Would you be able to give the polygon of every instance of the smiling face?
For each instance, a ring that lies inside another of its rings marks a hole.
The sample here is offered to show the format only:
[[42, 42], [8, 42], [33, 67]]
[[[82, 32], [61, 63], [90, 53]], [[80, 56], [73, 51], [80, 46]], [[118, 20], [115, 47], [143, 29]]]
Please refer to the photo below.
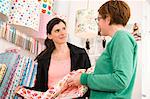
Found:
[[51, 34], [48, 34], [48, 38], [54, 40], [52, 41], [56, 44], [63, 44], [67, 42], [67, 37], [68, 33], [67, 35], [66, 25], [62, 22], [59, 22], [59, 23], [55, 25], [52, 29]]

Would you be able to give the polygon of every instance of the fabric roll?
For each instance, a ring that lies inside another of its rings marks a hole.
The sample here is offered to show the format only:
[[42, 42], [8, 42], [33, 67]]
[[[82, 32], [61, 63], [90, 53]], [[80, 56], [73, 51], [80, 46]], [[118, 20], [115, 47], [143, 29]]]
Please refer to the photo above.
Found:
[[7, 70], [7, 66], [4, 64], [0, 64], [0, 86], [2, 82], [4, 77]]
[[35, 62], [34, 67], [30, 81], [29, 87], [33, 87], [35, 83], [37, 71], [37, 68], [38, 64], [36, 63]]
[[1, 96], [7, 94], [2, 92], [5, 92], [6, 88], [7, 87], [10, 76], [10, 74], [12, 70], [12, 69], [14, 66], [18, 58], [18, 55], [14, 53], [1, 53], [0, 56], [0, 63], [2, 64], [6, 64], [7, 68], [8, 66], [7, 71], [4, 78], [3, 77], [3, 82], [1, 83], [0, 90], [0, 97], [3, 97]]

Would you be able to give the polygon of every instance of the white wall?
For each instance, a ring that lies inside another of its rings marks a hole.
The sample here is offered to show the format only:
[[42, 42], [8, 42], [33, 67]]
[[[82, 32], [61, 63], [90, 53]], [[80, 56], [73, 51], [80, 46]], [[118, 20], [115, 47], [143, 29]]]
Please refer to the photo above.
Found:
[[[141, 56], [142, 64], [142, 92], [143, 96], [147, 96], [142, 98], [145, 99], [150, 99], [150, 81], [149, 77], [150, 73], [150, 57], [149, 59], [150, 55], [150, 14], [148, 10], [150, 9], [150, 1], [149, 3], [145, 3], [144, 9], [145, 8], [143, 11], [144, 12], [143, 16], [144, 14], [144, 18], [143, 22], [144, 20], [143, 29], [144, 33], [142, 35], [142, 58]], [[148, 1], [150, 0], [146, 0]]]

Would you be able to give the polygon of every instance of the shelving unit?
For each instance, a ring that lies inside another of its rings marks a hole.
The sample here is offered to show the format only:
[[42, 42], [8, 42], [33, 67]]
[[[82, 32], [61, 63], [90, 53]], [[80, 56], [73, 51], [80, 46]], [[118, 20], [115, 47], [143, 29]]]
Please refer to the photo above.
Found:
[[[7, 25], [7, 23], [1, 20], [0, 21], [0, 36], [1, 38], [6, 40], [9, 41], [9, 42], [14, 44], [20, 47], [25, 50], [27, 50], [31, 53], [36, 54], [38, 54], [45, 48], [44, 43], [44, 39], [39, 39], [38, 37], [38, 39], [33, 36], [27, 35], [26, 31], [25, 33], [23, 33], [21, 32], [14, 28], [14, 27]], [[31, 34], [33, 34], [32, 32]]]

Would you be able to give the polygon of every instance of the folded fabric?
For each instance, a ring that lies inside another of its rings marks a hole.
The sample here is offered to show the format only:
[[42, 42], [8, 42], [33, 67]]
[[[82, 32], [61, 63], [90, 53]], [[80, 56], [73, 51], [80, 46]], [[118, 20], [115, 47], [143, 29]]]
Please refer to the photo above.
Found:
[[6, 72], [7, 68], [8, 67], [4, 64], [0, 64], [0, 86], [2, 82]]
[[[73, 98], [82, 97], [86, 92], [88, 88], [87, 87], [82, 85], [77, 87], [67, 87], [67, 90], [65, 87], [67, 86], [64, 86], [66, 82], [68, 79], [69, 78], [77, 74], [78, 73], [83, 73], [87, 70], [83, 69], [79, 69], [79, 70], [71, 72], [67, 75], [54, 86], [50, 89], [49, 89], [45, 92], [43, 97], [44, 99], [48, 97], [50, 99], [56, 98], [60, 99], [65, 98], [63, 99], [68, 98]], [[63, 89], [66, 89], [64, 92]]]
[[[73, 86], [68, 88], [57, 97], [57, 98], [62, 99], [69, 99], [74, 98], [81, 97], [87, 92], [88, 88], [87, 86], [81, 85], [82, 86], [74, 87]], [[80, 69], [78, 70], [72, 73], [74, 74], [70, 75], [72, 76], [76, 74], [81, 72], [84, 73], [85, 72], [85, 68], [84, 70]], [[87, 73], [92, 73], [94, 71], [94, 67], [90, 67], [92, 68], [88, 68], [86, 72]], [[67, 79], [70, 77], [69, 75]]]
[[44, 93], [44, 92], [37, 91], [24, 88], [22, 88], [16, 93], [19, 95], [25, 98], [26, 99], [42, 99], [42, 97]]
[[[69, 78], [77, 74], [78, 73], [83, 73], [87, 70], [83, 69], [80, 69], [76, 71], [73, 71], [68, 74], [61, 80], [45, 92], [41, 92], [28, 89], [24, 88], [22, 88], [16, 93], [19, 95], [20, 95], [25, 98], [27, 99], [31, 98], [29, 99], [55, 99], [53, 98], [59, 99], [74, 98], [81, 97], [87, 92], [88, 88], [87, 86], [82, 85], [75, 87], [69, 87], [65, 86], [65, 84], [68, 79]], [[94, 68], [95, 67], [92, 67], [88, 69], [87, 72], [88, 73], [89, 73], [93, 72]], [[66, 87], [68, 88], [65, 88]]]

